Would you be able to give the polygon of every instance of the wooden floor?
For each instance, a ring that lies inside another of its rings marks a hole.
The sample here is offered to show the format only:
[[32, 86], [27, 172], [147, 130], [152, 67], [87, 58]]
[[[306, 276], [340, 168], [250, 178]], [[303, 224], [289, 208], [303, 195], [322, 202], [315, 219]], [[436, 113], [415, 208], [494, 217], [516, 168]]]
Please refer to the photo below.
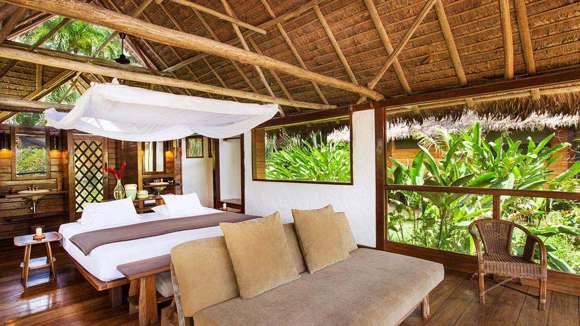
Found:
[[[10, 242], [0, 242], [0, 320], [6, 325], [138, 325], [136, 315], [129, 316], [127, 307], [111, 309], [106, 293], [96, 292], [74, 268], [60, 248], [55, 248], [57, 258], [58, 280], [56, 285], [40, 285], [24, 291], [20, 283], [20, 272], [18, 265], [24, 250], [14, 248]], [[580, 324], [579, 316], [580, 306], [579, 297], [549, 291], [546, 312], [538, 312], [536, 299], [509, 289], [501, 288], [490, 292], [487, 305], [479, 305], [475, 290], [475, 282], [469, 279], [465, 273], [447, 272], [444, 281], [434, 291], [431, 296], [432, 317], [424, 322], [417, 311], [406, 320], [402, 325], [514, 325], [533, 326], [537, 325], [576, 326]], [[47, 279], [47, 273], [38, 270], [33, 276], [33, 281], [42, 281]], [[42, 248], [38, 245], [32, 255], [43, 255]], [[521, 287], [526, 291], [531, 289], [525, 287]]]

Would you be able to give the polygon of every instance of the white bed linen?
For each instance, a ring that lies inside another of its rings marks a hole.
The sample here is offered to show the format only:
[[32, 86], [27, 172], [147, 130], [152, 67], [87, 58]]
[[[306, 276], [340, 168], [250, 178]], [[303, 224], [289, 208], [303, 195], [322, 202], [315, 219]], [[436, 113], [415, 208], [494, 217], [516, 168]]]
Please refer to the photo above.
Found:
[[[219, 226], [192, 230], [181, 231], [158, 236], [135, 240], [119, 242], [103, 245], [93, 249], [89, 255], [85, 255], [68, 239], [77, 234], [94, 230], [86, 227], [77, 222], [61, 224], [59, 231], [63, 236], [62, 244], [64, 249], [85, 269], [100, 280], [105, 282], [125, 277], [117, 270], [117, 266], [123, 264], [167, 254], [168, 254], [173, 247], [181, 243], [193, 240], [223, 235]], [[170, 218], [172, 217], [165, 217], [153, 212], [138, 215], [142, 223], [143, 222]], [[222, 211], [204, 207], [198, 210], [193, 216], [217, 213]]]

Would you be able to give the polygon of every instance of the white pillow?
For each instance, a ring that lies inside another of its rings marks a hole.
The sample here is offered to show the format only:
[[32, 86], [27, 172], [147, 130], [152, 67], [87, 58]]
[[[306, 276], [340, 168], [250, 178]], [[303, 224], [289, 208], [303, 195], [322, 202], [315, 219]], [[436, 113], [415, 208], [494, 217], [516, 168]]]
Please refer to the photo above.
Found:
[[198, 197], [196, 193], [192, 193], [185, 195], [161, 195], [164, 201], [170, 216], [172, 217], [185, 216], [191, 216], [195, 214], [202, 206]]
[[82, 215], [82, 218], [77, 221], [84, 226], [90, 228], [103, 228], [134, 223], [140, 221], [132, 201], [129, 199], [122, 199], [113, 201], [98, 203], [91, 203], [85, 204]]
[[153, 207], [151, 209], [158, 214], [163, 217], [169, 217], [170, 215], [166, 205], [161, 205]]

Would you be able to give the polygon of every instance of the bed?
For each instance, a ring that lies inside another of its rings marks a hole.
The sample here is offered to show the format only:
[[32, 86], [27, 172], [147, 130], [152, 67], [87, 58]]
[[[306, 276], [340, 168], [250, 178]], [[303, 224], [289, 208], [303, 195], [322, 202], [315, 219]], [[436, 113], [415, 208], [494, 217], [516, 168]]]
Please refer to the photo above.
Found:
[[[90, 254], [86, 255], [75, 245], [70, 241], [70, 237], [90, 230], [77, 222], [60, 225], [59, 232], [63, 235], [62, 245], [64, 249], [73, 260], [92, 276], [103, 283], [114, 283], [115, 280], [124, 279], [123, 275], [117, 270], [117, 266], [123, 264], [163, 255], [168, 254], [171, 248], [178, 244], [191, 240], [217, 236], [222, 234], [219, 226], [177, 232], [135, 240], [118, 242], [100, 246], [92, 250]], [[139, 215], [141, 222], [145, 222], [171, 218], [162, 216], [158, 213], [153, 212]], [[215, 209], [202, 207], [193, 216], [210, 214], [223, 212]], [[107, 288], [106, 286], [99, 286], [98, 291]]]

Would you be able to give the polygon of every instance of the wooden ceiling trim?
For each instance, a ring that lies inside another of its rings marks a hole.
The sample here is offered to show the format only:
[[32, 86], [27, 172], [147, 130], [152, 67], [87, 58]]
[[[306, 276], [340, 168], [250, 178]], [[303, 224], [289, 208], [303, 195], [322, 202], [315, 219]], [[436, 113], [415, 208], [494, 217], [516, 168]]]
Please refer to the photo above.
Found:
[[[394, 49], [383, 24], [373, 0], [364, 0], [366, 6], [369, 12], [372, 21], [375, 28], [388, 55], [391, 55]], [[393, 66], [395, 73], [404, 92], [409, 95], [412, 91], [398, 58], [393, 61]]]
[[[276, 23], [276, 27], [294, 56], [297, 61], [303, 69], [308, 69], [301, 56], [281, 23]], [[323, 103], [328, 104], [328, 102], [317, 83], [311, 81], [312, 86]], [[276, 15], [269, 3], [268, 0], [260, 0], [271, 18], [275, 19]]]
[[519, 32], [520, 36], [520, 42], [522, 46], [524, 58], [526, 64], [528, 74], [536, 74], [536, 65], [535, 63], [533, 49], [529, 25], [526, 5], [524, 0], [514, 0]]
[[500, 14], [502, 31], [503, 37], [505, 74], [504, 75], [506, 79], [514, 79], [514, 54], [513, 37], [511, 24], [509, 0], [498, 0], [500, 7]]
[[[229, 14], [229, 16], [220, 12], [204, 6], [185, 0], [167, 0], [175, 3], [180, 5], [189, 7], [193, 9], [210, 15], [222, 20], [226, 21], [239, 27], [243, 27], [244, 28], [263, 35], [267, 34], [266, 30], [262, 28], [254, 26], [243, 21], [239, 19], [234, 15]], [[163, 1], [159, 1], [160, 4]]]

